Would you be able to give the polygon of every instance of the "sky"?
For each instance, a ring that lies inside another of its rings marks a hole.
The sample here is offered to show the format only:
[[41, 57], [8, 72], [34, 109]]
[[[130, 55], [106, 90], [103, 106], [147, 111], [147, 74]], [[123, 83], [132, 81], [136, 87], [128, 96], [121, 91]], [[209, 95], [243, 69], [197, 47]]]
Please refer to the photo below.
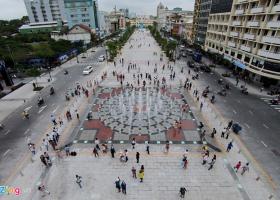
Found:
[[[133, 12], [137, 14], [138, 15], [156, 15], [156, 8], [160, 1], [161, 2], [170, 9], [172, 9], [175, 7], [180, 7], [184, 9], [185, 10], [193, 10], [195, 0], [139, 0], [98, 0], [99, 10], [110, 11], [114, 8], [115, 4], [117, 8], [117, 9], [122, 8], [128, 8], [129, 12]], [[24, 0], [0, 0], [0, 19], [5, 20], [20, 18], [25, 15], [27, 15], [24, 3]]]

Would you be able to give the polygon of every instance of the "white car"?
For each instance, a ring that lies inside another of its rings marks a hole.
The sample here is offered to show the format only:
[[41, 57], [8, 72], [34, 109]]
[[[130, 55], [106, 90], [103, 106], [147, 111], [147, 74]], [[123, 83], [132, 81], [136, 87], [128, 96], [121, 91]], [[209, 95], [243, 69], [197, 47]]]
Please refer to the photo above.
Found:
[[93, 67], [91, 66], [87, 66], [83, 71], [83, 75], [87, 75], [91, 73], [93, 71]]
[[101, 62], [105, 61], [105, 57], [106, 56], [102, 55], [100, 57], [99, 55], [98, 61]]

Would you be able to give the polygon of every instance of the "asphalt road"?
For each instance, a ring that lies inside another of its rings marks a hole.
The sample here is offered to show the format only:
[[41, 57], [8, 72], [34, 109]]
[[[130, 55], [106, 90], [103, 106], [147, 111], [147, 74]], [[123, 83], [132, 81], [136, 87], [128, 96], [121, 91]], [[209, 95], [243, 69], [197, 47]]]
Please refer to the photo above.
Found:
[[[261, 96], [251, 94], [247, 95], [242, 94], [239, 88], [236, 87], [228, 81], [231, 89], [228, 91], [228, 95], [224, 97], [216, 94], [221, 89], [221, 85], [218, 84], [218, 79], [222, 78], [219, 74], [214, 71], [212, 73], [199, 72], [200, 77], [199, 79], [205, 86], [205, 87], [209, 85], [211, 90], [210, 97], [215, 93], [216, 101], [215, 106], [224, 117], [228, 119], [232, 119], [234, 122], [238, 122], [243, 128], [242, 132], [239, 134], [241, 139], [255, 158], [269, 174], [278, 185], [278, 189], [279, 191], [280, 179], [280, 145], [279, 147], [280, 139], [280, 116], [279, 112], [260, 99]], [[192, 58], [187, 58], [186, 61]], [[218, 138], [219, 134], [217, 134]]]
[[[50, 124], [50, 117], [51, 113], [60, 113], [67, 104], [65, 100], [65, 91], [69, 88], [74, 86], [77, 81], [81, 81], [83, 79], [82, 70], [89, 64], [96, 63], [99, 56], [105, 54], [105, 50], [103, 48], [96, 51], [98, 52], [85, 54], [87, 58], [79, 59], [80, 63], [73, 66], [67, 69], [69, 73], [68, 75], [64, 75], [63, 70], [55, 75], [55, 80], [51, 86], [44, 88], [40, 93], [46, 103], [38, 108], [37, 103], [37, 97], [35, 97], [10, 115], [5, 120], [5, 129], [0, 131], [0, 143], [1, 141], [0, 150], [0, 184], [7, 177], [9, 176], [14, 168], [21, 160], [24, 155], [29, 152], [27, 142], [27, 138], [30, 138], [32, 142], [39, 139]], [[29, 108], [30, 120], [23, 120], [21, 114], [25, 108]], [[55, 90], [55, 94], [50, 97], [49, 90], [52, 85]], [[100, 68], [100, 65], [94, 65], [94, 72]]]

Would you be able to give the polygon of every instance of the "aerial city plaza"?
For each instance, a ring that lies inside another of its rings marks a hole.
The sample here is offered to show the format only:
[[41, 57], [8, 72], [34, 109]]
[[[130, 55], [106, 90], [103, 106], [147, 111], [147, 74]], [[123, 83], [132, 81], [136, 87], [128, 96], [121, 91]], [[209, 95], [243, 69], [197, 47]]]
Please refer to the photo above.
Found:
[[[205, 53], [194, 44], [185, 41], [181, 33], [175, 38], [175, 24], [169, 35], [157, 28], [162, 22], [162, 12], [166, 12], [168, 16], [165, 20], [176, 19], [191, 13], [191, 18], [195, 21], [195, 11], [185, 11], [179, 8], [170, 11], [160, 3], [157, 8], [157, 17], [126, 17], [126, 9], [114, 10], [107, 15], [111, 27], [118, 28], [102, 38], [100, 29], [98, 40], [91, 38], [91, 42], [73, 55], [66, 58], [65, 54], [57, 67], [50, 67], [38, 75], [29, 72], [30, 77], [21, 78], [27, 83], [2, 97], [0, 104], [1, 112], [0, 134], [1, 148], [0, 199], [37, 200], [41, 199], [58, 200], [140, 199], [163, 200], [183, 199], [196, 200], [264, 200], [279, 199], [279, 156], [278, 149], [280, 116], [277, 108], [277, 90], [273, 90], [276, 94], [266, 95], [269, 89], [257, 86], [226, 68], [225, 64], [216, 64], [213, 57]], [[56, 30], [46, 34], [52, 37], [51, 43], [69, 40], [71, 34], [79, 35], [87, 32], [90, 28], [74, 24], [65, 37], [57, 40]], [[24, 0], [30, 22], [34, 20], [28, 9], [32, 1]], [[64, 0], [66, 16], [67, 10], [74, 1]], [[2, 60], [3, 69], [8, 69], [9, 62]], [[201, 1], [192, 1], [196, 10], [200, 5]], [[232, 0], [229, 9], [235, 9], [236, 0]], [[44, 46], [44, 54], [48, 54], [47, 48], [52, 48]], [[87, 2], [95, 4], [95, 0], [83, 0]], [[29, 24], [19, 29], [26, 31]], [[15, 74], [13, 82], [18, 82], [18, 78]], [[75, 20], [69, 20], [68, 27]], [[271, 149], [269, 157], [267, 149]], [[44, 33], [39, 32], [37, 37]]]

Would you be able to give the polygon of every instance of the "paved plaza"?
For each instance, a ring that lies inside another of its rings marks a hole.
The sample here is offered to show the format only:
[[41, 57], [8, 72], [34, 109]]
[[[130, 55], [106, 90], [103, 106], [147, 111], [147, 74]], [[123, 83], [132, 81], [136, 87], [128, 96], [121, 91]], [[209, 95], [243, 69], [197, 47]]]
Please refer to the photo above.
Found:
[[[225, 152], [225, 147], [229, 141], [236, 139], [230, 137], [229, 140], [221, 139], [218, 132], [216, 139], [201, 140], [198, 122], [203, 119], [199, 114], [199, 105], [182, 86], [187, 76], [187, 68], [180, 67], [175, 63], [169, 63], [148, 31], [144, 30], [137, 30], [126, 44], [114, 63], [109, 63], [100, 74], [107, 73], [106, 79], [100, 83], [94, 94], [92, 101], [88, 102], [89, 110], [92, 114], [92, 119], [88, 120], [86, 116], [81, 117], [79, 129], [71, 134], [73, 138], [70, 143], [70, 150], [77, 152], [77, 156], [61, 156], [55, 153], [49, 153], [54, 165], [45, 168], [37, 154], [33, 159], [10, 184], [21, 188], [22, 192], [21, 196], [9, 195], [1, 198], [6, 199], [38, 200], [37, 199], [61, 200], [78, 199], [82, 200], [121, 199], [128, 199], [171, 200], [180, 199], [179, 194], [180, 187], [185, 187], [187, 191], [185, 199], [194, 200], [256, 200], [277, 199], [269, 182], [259, 172], [254, 162], [250, 162], [250, 171], [243, 176], [233, 168], [238, 161], [242, 161], [242, 166], [248, 161], [248, 157], [243, 154], [240, 146], [234, 142], [234, 146], [230, 153]], [[113, 144], [116, 150], [115, 158], [111, 158], [110, 152], [106, 153], [99, 152], [99, 157], [94, 157], [92, 152], [95, 138], [99, 139], [101, 143]], [[209, 171], [209, 164], [202, 165], [202, 149], [206, 145], [210, 151], [209, 163], [213, 155], [218, 156], [213, 168]], [[132, 177], [131, 168], [135, 167], [138, 172], [142, 164], [145, 168], [144, 183]], [[118, 193], [114, 183], [118, 177], [127, 183], [127, 194]], [[44, 184], [51, 193], [43, 197], [37, 188], [39, 184]], [[128, 162], [120, 162], [119, 156], [127, 148]], [[187, 149], [188, 164], [187, 169], [183, 169], [182, 158]], [[210, 127], [219, 124], [214, 115], [212, 120], [206, 119]], [[157, 79], [161, 82], [163, 78], [167, 79], [165, 87], [157, 87]], [[81, 189], [75, 181], [76, 174], [82, 177]], [[168, 153], [164, 152], [166, 140], [170, 142], [170, 148]], [[215, 113], [208, 106], [204, 112], [210, 116]], [[135, 153], [140, 152], [140, 162], [136, 164]], [[116, 74], [125, 76], [122, 84], [117, 78]], [[135, 149], [132, 149], [131, 142], [134, 137], [137, 143]], [[176, 120], [181, 124], [181, 129], [175, 128], [174, 124]], [[177, 74], [173, 81], [169, 78], [172, 73]], [[128, 69], [129, 64], [136, 64], [136, 68]], [[145, 151], [149, 141], [150, 155]], [[152, 75], [151, 81], [146, 77], [146, 73]], [[136, 77], [142, 73], [143, 78]], [[147, 82], [143, 88], [143, 80]]]

